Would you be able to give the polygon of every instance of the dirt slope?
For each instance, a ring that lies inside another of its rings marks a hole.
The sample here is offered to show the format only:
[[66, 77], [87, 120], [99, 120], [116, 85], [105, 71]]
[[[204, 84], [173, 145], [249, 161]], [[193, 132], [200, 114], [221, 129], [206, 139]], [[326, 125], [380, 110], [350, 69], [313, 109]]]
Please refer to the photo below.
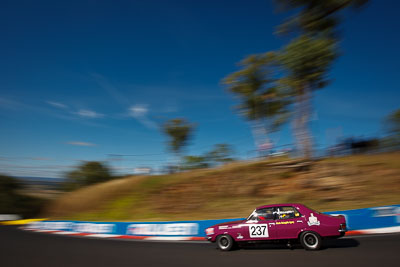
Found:
[[400, 203], [400, 153], [353, 156], [327, 159], [310, 163], [274, 159], [250, 163], [234, 163], [223, 167], [162, 176], [130, 177], [92, 186], [65, 194], [51, 204], [46, 210], [44, 215], [52, 218], [84, 220], [133, 220], [140, 221], [163, 220], [183, 220], [246, 217], [255, 206], [271, 203], [290, 202], [300, 202], [322, 211], [348, 209]]

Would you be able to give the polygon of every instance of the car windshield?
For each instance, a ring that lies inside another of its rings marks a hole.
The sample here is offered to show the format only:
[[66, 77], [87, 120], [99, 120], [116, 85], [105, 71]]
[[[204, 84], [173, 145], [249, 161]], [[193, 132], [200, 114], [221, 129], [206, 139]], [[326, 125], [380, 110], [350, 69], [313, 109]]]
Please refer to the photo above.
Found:
[[254, 210], [247, 218], [246, 220], [251, 220], [255, 215], [256, 217], [256, 210]]

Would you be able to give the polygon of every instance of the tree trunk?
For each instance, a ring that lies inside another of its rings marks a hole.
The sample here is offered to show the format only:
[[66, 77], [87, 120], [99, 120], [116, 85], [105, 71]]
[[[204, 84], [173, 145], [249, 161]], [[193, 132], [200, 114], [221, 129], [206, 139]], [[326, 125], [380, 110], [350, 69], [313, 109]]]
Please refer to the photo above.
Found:
[[296, 148], [298, 151], [300, 156], [309, 159], [312, 157], [312, 144], [310, 132], [309, 127], [311, 107], [311, 93], [307, 86], [304, 86], [299, 92], [296, 97], [295, 110], [295, 114], [293, 124], [293, 128], [296, 144]]
[[304, 150], [305, 158], [307, 159], [311, 159], [312, 157], [312, 137], [310, 133], [310, 127], [311, 107], [311, 93], [309, 89], [306, 89], [304, 93], [303, 105], [304, 105], [303, 123], [304, 145]]
[[262, 145], [266, 143], [270, 143], [269, 133], [268, 132], [265, 128], [262, 121], [258, 120], [252, 123], [252, 132], [255, 144], [259, 157], [260, 157], [264, 156], [260, 148], [261, 148]]

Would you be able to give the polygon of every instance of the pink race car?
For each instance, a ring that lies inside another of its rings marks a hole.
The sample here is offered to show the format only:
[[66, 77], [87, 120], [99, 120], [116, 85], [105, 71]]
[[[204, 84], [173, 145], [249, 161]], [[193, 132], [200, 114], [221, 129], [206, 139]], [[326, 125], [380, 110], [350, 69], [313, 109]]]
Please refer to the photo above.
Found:
[[294, 241], [300, 241], [301, 245], [307, 250], [317, 250], [322, 246], [322, 238], [345, 236], [346, 228], [346, 221], [344, 216], [332, 216], [315, 211], [301, 204], [291, 203], [293, 204], [281, 204], [260, 206], [254, 210], [246, 220], [235, 221], [215, 225], [206, 229], [207, 240], [217, 243], [218, 248], [223, 251], [230, 251], [234, 246], [243, 242], [263, 242], [275, 240], [286, 242], [289, 248]]

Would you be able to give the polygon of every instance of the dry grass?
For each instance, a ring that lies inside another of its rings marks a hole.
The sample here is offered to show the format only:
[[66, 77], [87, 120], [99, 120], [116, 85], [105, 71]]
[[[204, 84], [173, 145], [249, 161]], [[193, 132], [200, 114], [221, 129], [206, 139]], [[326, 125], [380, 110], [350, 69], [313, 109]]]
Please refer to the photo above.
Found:
[[134, 188], [144, 177], [130, 177], [128, 178], [117, 179], [108, 182], [82, 188], [81, 189], [63, 194], [60, 198], [50, 204], [45, 211], [46, 214], [50, 214], [55, 217], [67, 214], [71, 214], [88, 210], [95, 210], [109, 201], [116, 198], [130, 193]]
[[322, 211], [348, 209], [400, 203], [400, 153], [390, 153], [390, 154], [354, 156], [328, 159], [312, 163], [309, 168], [298, 168], [299, 162], [289, 162], [276, 159], [249, 163], [241, 162], [230, 164], [217, 169], [199, 170], [171, 175], [125, 178], [97, 185], [66, 194], [52, 204], [45, 215], [55, 218], [90, 220], [133, 220], [140, 221], [163, 220], [182, 220], [244, 217], [256, 206], [269, 203], [292, 202], [300, 202]]

